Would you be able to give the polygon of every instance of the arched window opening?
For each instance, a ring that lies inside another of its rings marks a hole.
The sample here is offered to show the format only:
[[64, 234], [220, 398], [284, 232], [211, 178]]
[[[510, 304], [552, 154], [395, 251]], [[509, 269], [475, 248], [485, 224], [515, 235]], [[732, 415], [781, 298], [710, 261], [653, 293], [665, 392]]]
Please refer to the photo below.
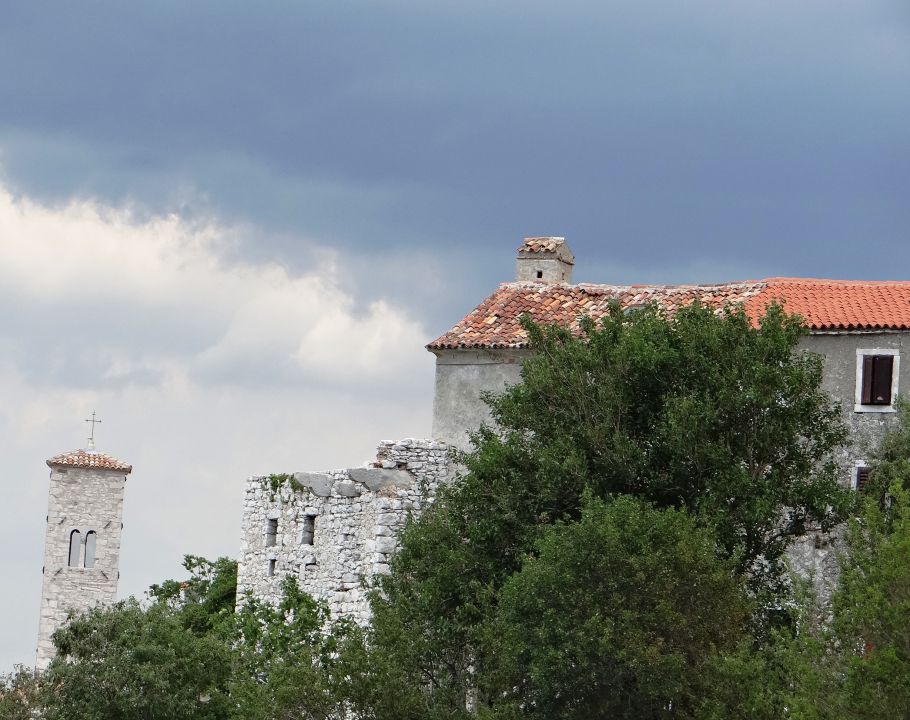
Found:
[[96, 543], [97, 535], [95, 531], [90, 531], [86, 534], [85, 543], [85, 551], [84, 568], [93, 568], [95, 563], [96, 555]]
[[80, 564], [81, 544], [81, 534], [79, 530], [73, 530], [70, 535], [68, 565], [71, 567], [78, 567]]

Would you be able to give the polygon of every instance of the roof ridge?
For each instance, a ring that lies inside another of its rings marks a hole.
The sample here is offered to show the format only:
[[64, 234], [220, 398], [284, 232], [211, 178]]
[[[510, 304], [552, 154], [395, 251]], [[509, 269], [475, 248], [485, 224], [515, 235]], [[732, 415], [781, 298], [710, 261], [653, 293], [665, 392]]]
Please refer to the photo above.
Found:
[[818, 285], [822, 284], [852, 286], [910, 286], [910, 280], [858, 280], [815, 278], [787, 277], [770, 277], [763, 281], [770, 285], [783, 284], [809, 284]]
[[640, 284], [596, 283], [585, 282], [579, 283], [544, 282], [528, 280], [503, 282], [499, 284], [498, 289], [532, 289], [539, 292], [551, 289], [585, 289], [589, 288], [621, 290], [658, 289], [664, 290], [671, 289], [702, 289], [756, 286], [766, 284], [768, 280], [756, 280], [750, 279], [716, 283], [688, 283], [676, 284], [662, 283]]
[[105, 453], [93, 450], [79, 449], [56, 455], [47, 460], [46, 464], [50, 467], [70, 467], [91, 469], [118, 470], [129, 474], [132, 469], [131, 465]]
[[537, 322], [562, 324], [580, 333], [579, 316], [603, 317], [611, 303], [618, 302], [627, 310], [652, 302], [672, 313], [696, 300], [719, 312], [724, 308], [742, 306], [755, 323], [771, 302], [782, 303], [787, 312], [802, 316], [811, 331], [839, 331], [910, 330], [910, 281], [845, 281], [810, 278], [766, 278], [708, 285], [613, 285], [586, 283], [545, 283], [526, 281], [502, 283], [498, 289], [445, 333], [427, 345], [430, 350], [453, 348], [525, 348], [528, 343], [527, 333], [521, 325], [520, 318], [527, 313]]

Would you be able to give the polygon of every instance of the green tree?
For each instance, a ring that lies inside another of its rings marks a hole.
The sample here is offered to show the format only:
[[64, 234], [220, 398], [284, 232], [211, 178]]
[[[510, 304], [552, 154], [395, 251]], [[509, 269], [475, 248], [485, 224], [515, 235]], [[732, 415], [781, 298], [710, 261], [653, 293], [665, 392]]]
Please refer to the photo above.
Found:
[[231, 674], [231, 649], [222, 639], [213, 635], [198, 635], [183, 626], [178, 616], [164, 605], [155, 604], [144, 610], [134, 598], [107, 608], [98, 608], [73, 618], [68, 624], [53, 634], [57, 653], [46, 674], [45, 716], [48, 720], [76, 718], [87, 720], [179, 720], [183, 718], [226, 718], [229, 708], [227, 689]]
[[626, 496], [609, 503], [587, 497], [579, 522], [550, 526], [540, 538], [536, 556], [530, 556], [502, 588], [497, 613], [489, 628], [489, 644], [496, 646], [494, 667], [484, 680], [486, 697], [496, 698], [492, 718], [636, 719], [692, 717], [706, 691], [706, 666], [716, 653], [735, 649], [750, 609], [729, 561], [720, 560], [712, 532], [698, 527], [688, 512], [656, 509]]
[[898, 425], [873, 449], [870, 480], [864, 490], [858, 515], [849, 521], [841, 563], [841, 576], [829, 609], [823, 610], [807, 598], [797, 605], [796, 634], [780, 631], [762, 647], [749, 646], [718, 661], [713, 677], [713, 692], [705, 706], [705, 718], [777, 718], [786, 707], [787, 716], [799, 720], [839, 720], [846, 717], [873, 720], [910, 716], [910, 407], [901, 403]]
[[842, 674], [846, 679], [844, 690], [849, 717], [862, 719], [910, 717], [910, 492], [904, 486], [910, 475], [906, 476], [890, 485], [887, 502], [883, 506], [875, 494], [868, 495], [861, 518], [851, 523], [848, 538], [848, 552], [844, 560], [842, 576], [833, 602], [835, 647], [843, 658]]
[[754, 637], [744, 636], [735, 650], [714, 655], [704, 668], [705, 695], [696, 715], [701, 720], [778, 720], [783, 717], [793, 720], [838, 720], [850, 716], [844, 712], [842, 684], [842, 662], [815, 596], [809, 590], [809, 583], [796, 583], [803, 586], [790, 606], [792, 622], [788, 626], [772, 628], [758, 643]]
[[12, 673], [0, 676], [0, 720], [30, 720], [35, 717], [41, 706], [40, 696], [42, 691], [40, 678], [33, 670], [18, 666]]
[[164, 604], [176, 611], [183, 626], [200, 636], [213, 631], [231, 633], [234, 626], [234, 614], [237, 596], [237, 561], [226, 557], [211, 561], [199, 556], [186, 555], [182, 566], [191, 574], [188, 580], [168, 580], [160, 584], [152, 585], [147, 595], [157, 604]]
[[[734, 564], [735, 574], [747, 581], [761, 608], [783, 608], [788, 595], [783, 557], [787, 544], [811, 523], [828, 529], [844, 519], [853, 502], [852, 494], [839, 486], [832, 454], [847, 438], [838, 407], [821, 389], [822, 359], [797, 348], [805, 330], [800, 320], [772, 305], [757, 326], [740, 310], [720, 314], [695, 304], [669, 317], [652, 307], [627, 316], [616, 305], [601, 322], [583, 321], [581, 338], [562, 328], [525, 324], [533, 352], [522, 367], [522, 382], [489, 401], [494, 423], [473, 435], [474, 449], [460, 457], [465, 473], [420, 519], [407, 526], [390, 575], [381, 579], [373, 600], [374, 624], [362, 649], [375, 672], [369, 682], [354, 690], [365, 718], [466, 717], [473, 703], [489, 708], [502, 702], [497, 694], [484, 695], [488, 676], [500, 666], [502, 645], [489, 641], [504, 587], [538, 551], [539, 541], [553, 524], [579, 522], [586, 492], [604, 501], [631, 495], [657, 508], [683, 510], [717, 539], [719, 559]], [[395, 687], [394, 697], [377, 688]]]
[[57, 654], [44, 679], [46, 718], [73, 718], [228, 718], [232, 704], [228, 697], [234, 661], [234, 608], [236, 597], [237, 563], [227, 557], [212, 561], [187, 554], [183, 564], [190, 576], [184, 580], [169, 580], [150, 588], [147, 607], [132, 599], [74, 617], [53, 636]]
[[[333, 632], [326, 632], [328, 617], [326, 609], [300, 590], [293, 578], [286, 579], [277, 606], [247, 597], [235, 613], [237, 564], [226, 557], [213, 562], [189, 554], [183, 563], [190, 576], [184, 580], [169, 580], [151, 587], [144, 605], [132, 599], [77, 616], [53, 635], [58, 655], [40, 681], [39, 706], [45, 718], [125, 719], [236, 718], [315, 718], [341, 720], [346, 708], [336, 700], [327, 670], [334, 663], [336, 638], [343, 637], [347, 625], [337, 622]], [[21, 692], [0, 702], [26, 696]]]
[[898, 421], [894, 429], [886, 434], [871, 452], [871, 464], [869, 480], [863, 491], [863, 495], [875, 497], [883, 508], [891, 487], [895, 483], [910, 491], [910, 405], [904, 398], [897, 402]]
[[520, 502], [525, 516], [517, 518], [520, 525], [533, 527], [525, 518], [545, 513], [547, 517], [577, 517], [581, 492], [589, 487], [599, 496], [631, 494], [663, 507], [684, 507], [714, 527], [728, 555], [738, 558], [740, 571], [758, 575], [760, 583], [783, 571], [781, 557], [792, 538], [803, 534], [809, 522], [827, 529], [844, 520], [853, 498], [838, 485], [838, 468], [831, 454], [847, 439], [839, 408], [821, 388], [822, 357], [797, 349], [805, 328], [800, 318], [771, 305], [756, 328], [742, 309], [719, 314], [695, 304], [668, 318], [655, 307], [627, 316], [616, 305], [601, 323], [583, 322], [584, 337], [578, 338], [562, 327], [542, 328], [526, 323], [534, 355], [524, 364], [521, 383], [490, 401], [496, 428], [483, 430], [476, 438], [477, 451], [465, 457], [470, 475], [495, 484], [503, 475], [522, 476], [521, 488], [513, 485], [506, 500]]
[[318, 603], [300, 589], [294, 577], [287, 577], [283, 583], [281, 601], [274, 605], [248, 597], [237, 614], [236, 668], [231, 686], [232, 699], [236, 706], [235, 717], [247, 720], [286, 718], [290, 720], [341, 720], [345, 715], [345, 706], [336, 699], [326, 670], [333, 665], [336, 652], [336, 638], [342, 636], [347, 625], [337, 622], [332, 632], [327, 632], [329, 617], [326, 605]]

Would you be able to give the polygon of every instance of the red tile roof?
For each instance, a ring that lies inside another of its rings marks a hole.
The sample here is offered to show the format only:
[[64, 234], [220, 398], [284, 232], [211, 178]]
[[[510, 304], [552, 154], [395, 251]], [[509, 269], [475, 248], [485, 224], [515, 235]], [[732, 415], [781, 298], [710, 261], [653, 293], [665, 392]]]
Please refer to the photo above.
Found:
[[537, 252], [554, 253], [561, 247], [565, 246], [564, 237], [532, 237], [524, 238], [523, 243], [518, 249], [519, 252]]
[[67, 467], [91, 469], [116, 470], [129, 474], [132, 469], [130, 465], [108, 455], [98, 452], [80, 449], [67, 453], [57, 455], [47, 460], [47, 465], [51, 467]]
[[752, 318], [758, 318], [772, 300], [781, 303], [788, 312], [801, 315], [813, 331], [840, 330], [910, 329], [910, 282], [869, 282], [780, 278], [713, 285], [639, 286], [545, 284], [526, 282], [506, 283], [449, 331], [428, 345], [428, 349], [463, 348], [519, 348], [527, 346], [527, 335], [518, 321], [527, 312], [537, 323], [566, 325], [577, 330], [579, 317], [586, 315], [596, 319], [605, 315], [610, 302], [616, 300], [626, 309], [653, 302], [671, 312], [698, 299], [705, 305], [719, 309], [741, 303]]
[[758, 317], [773, 299], [783, 305], [788, 312], [801, 315], [812, 330], [820, 331], [843, 330], [910, 330], [910, 281], [886, 281], [882, 282], [787, 278], [770, 278], [765, 281], [766, 287], [759, 297], [746, 303], [746, 311], [753, 317]]

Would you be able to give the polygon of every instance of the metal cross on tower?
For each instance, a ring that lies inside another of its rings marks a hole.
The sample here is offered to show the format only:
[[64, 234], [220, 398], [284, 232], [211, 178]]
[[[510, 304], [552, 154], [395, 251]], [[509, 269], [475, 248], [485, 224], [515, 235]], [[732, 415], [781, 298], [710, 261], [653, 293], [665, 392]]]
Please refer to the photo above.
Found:
[[96, 412], [93, 410], [91, 419], [87, 419], [84, 421], [92, 423], [91, 433], [88, 442], [89, 449], [94, 449], [95, 446], [94, 441], [94, 435], [95, 423], [99, 424], [103, 421], [100, 419], [96, 419]]

